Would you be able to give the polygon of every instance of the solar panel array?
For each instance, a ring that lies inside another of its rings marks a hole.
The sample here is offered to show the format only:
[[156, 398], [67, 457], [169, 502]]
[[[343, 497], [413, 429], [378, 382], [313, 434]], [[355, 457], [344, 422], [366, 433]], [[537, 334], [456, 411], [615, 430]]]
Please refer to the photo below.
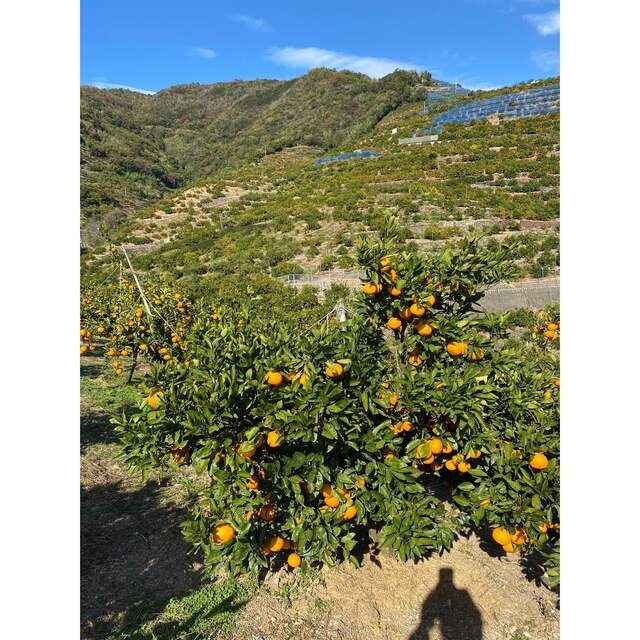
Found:
[[322, 165], [338, 161], [344, 161], [355, 158], [367, 158], [376, 157], [380, 154], [375, 151], [366, 150], [362, 151], [357, 151], [347, 152], [334, 156], [329, 156], [318, 159], [313, 163], [317, 165]]
[[430, 102], [439, 100], [452, 101], [454, 97], [438, 92], [430, 92], [426, 94], [425, 99]]
[[471, 90], [443, 81], [436, 81], [434, 85], [438, 87], [436, 91], [426, 90], [425, 99], [428, 103], [432, 103], [440, 101], [452, 101], [455, 95], [467, 95]]
[[438, 87], [438, 91], [443, 94], [452, 95], [450, 94], [461, 95], [470, 93], [470, 90], [462, 87], [462, 86], [444, 81], [436, 80], [434, 84]]
[[492, 115], [498, 115], [505, 118], [515, 118], [547, 114], [559, 111], [560, 88], [559, 83], [538, 88], [524, 90], [519, 92], [500, 95], [485, 99], [477, 100], [456, 106], [433, 119], [432, 125], [454, 124], [466, 122], [485, 118]]

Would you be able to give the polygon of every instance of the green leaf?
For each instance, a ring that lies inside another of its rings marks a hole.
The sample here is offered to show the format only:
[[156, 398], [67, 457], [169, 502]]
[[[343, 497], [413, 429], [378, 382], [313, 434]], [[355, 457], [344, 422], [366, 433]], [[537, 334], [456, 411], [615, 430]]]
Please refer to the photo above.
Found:
[[330, 439], [337, 439], [337, 432], [332, 423], [326, 422], [323, 426], [322, 435]]

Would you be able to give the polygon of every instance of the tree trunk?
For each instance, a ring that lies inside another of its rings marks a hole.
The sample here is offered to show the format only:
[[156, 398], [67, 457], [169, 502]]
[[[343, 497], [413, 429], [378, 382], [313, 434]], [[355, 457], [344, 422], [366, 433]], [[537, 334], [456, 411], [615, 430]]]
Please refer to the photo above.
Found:
[[131, 383], [135, 369], [137, 364], [137, 360], [139, 351], [136, 347], [133, 352], [133, 360], [131, 369], [128, 377], [127, 384], [131, 384]]

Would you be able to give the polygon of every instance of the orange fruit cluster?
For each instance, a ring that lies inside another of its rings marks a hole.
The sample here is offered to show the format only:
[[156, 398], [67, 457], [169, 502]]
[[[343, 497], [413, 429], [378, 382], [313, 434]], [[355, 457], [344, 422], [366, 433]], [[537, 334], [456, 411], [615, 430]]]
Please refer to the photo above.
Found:
[[[275, 535], [270, 538], [262, 547], [262, 554], [266, 557], [273, 553], [277, 553], [281, 551], [288, 550], [290, 551], [294, 549], [293, 543], [289, 540], [282, 538], [281, 536]], [[301, 564], [302, 558], [293, 550], [287, 557], [287, 564], [292, 568], [298, 568]]]
[[87, 343], [80, 346], [80, 356], [85, 355], [87, 351], [94, 351], [97, 346], [91, 343], [91, 338], [92, 334], [89, 329], [81, 328], [80, 331], [80, 336], [81, 340]]
[[[430, 336], [434, 332], [433, 318], [423, 319], [428, 309], [436, 304], [436, 296], [430, 293], [420, 302], [415, 295], [412, 304], [402, 307], [386, 320], [386, 327], [395, 332], [401, 332], [413, 318], [417, 321], [413, 326], [416, 333], [424, 338]], [[449, 341], [445, 347], [448, 354], [452, 357], [464, 356], [467, 352], [468, 344], [463, 341]], [[390, 257], [384, 257], [379, 261], [378, 274], [386, 274], [393, 283], [397, 280], [398, 272], [392, 268]], [[407, 355], [407, 362], [413, 366], [420, 366], [425, 362], [418, 348]], [[372, 282], [368, 282], [363, 285], [363, 292], [369, 296], [376, 295], [382, 291], [382, 285]], [[479, 348], [471, 350], [470, 359], [475, 362], [482, 360], [485, 356], [484, 350]], [[392, 285], [387, 287], [387, 293], [392, 297], [398, 297], [402, 295], [402, 289]], [[425, 286], [431, 285], [433, 281], [430, 277], [425, 280]], [[444, 285], [440, 283], [436, 288], [442, 289]]]
[[383, 289], [383, 285], [379, 283], [377, 284], [369, 282], [363, 285], [363, 293], [370, 296], [379, 294]]
[[[398, 310], [397, 314], [387, 319], [386, 327], [394, 331], [400, 331], [407, 322], [413, 318], [420, 319], [426, 314], [427, 308], [435, 305], [436, 299], [433, 294], [429, 294], [420, 302], [414, 295], [413, 303]], [[384, 257], [379, 260], [377, 271], [379, 278], [385, 278], [392, 283], [386, 287], [387, 294], [394, 299], [402, 296], [403, 289], [393, 284], [397, 281], [399, 274], [397, 270], [393, 268], [389, 257]], [[363, 293], [368, 296], [373, 296], [383, 292], [384, 286], [380, 283], [368, 282], [363, 285]], [[419, 322], [416, 329], [421, 336], [429, 336], [434, 329], [430, 326], [431, 321]], [[432, 279], [428, 278], [425, 282], [425, 287], [432, 283]]]
[[492, 533], [492, 537], [495, 542], [500, 545], [505, 552], [510, 553], [514, 553], [518, 547], [529, 541], [528, 533], [521, 527], [516, 527], [513, 533], [510, 533], [509, 530], [503, 527], [498, 527], [493, 529]]
[[[320, 513], [326, 513], [329, 509], [334, 510], [340, 506], [341, 502], [343, 500], [348, 502], [348, 501], [352, 500], [352, 493], [348, 490], [344, 488], [339, 488], [335, 491], [341, 496], [341, 499], [334, 492], [333, 488], [329, 483], [325, 483], [322, 487], [320, 494], [323, 499], [323, 503], [320, 507]], [[342, 516], [343, 520], [352, 520], [357, 514], [357, 507], [352, 504], [347, 506]]]
[[[111, 292], [102, 297], [100, 290], [81, 296], [82, 312], [95, 325], [94, 334], [106, 339], [105, 354], [107, 358], [127, 357], [131, 355], [134, 359], [133, 369], [135, 369], [138, 354], [144, 354], [171, 364], [181, 362], [175, 357], [180, 353], [186, 351], [183, 341], [186, 326], [192, 319], [190, 312], [191, 303], [181, 294], [162, 293], [152, 286], [147, 290], [149, 302], [155, 310], [162, 310], [159, 314], [165, 324], [161, 327], [157, 327], [159, 336], [164, 337], [165, 329], [171, 325], [171, 332], [167, 337], [167, 347], [151, 340], [154, 322], [153, 317], [145, 321], [147, 312], [144, 304], [136, 302], [137, 290], [133, 283], [124, 281], [117, 285], [117, 299], [113, 298]], [[172, 322], [166, 320], [164, 314], [175, 310], [179, 306], [177, 319], [170, 315]], [[81, 331], [81, 338], [87, 339], [92, 330], [84, 327]], [[114, 374], [121, 375], [124, 371], [121, 365], [113, 366]], [[111, 283], [102, 288], [106, 291], [115, 287]], [[89, 345], [88, 350], [93, 351], [97, 345]], [[186, 360], [182, 364], [189, 366]]]
[[[461, 473], [468, 473], [472, 467], [470, 460], [479, 458], [481, 454], [480, 450], [471, 449], [466, 456], [461, 453], [455, 453], [453, 446], [450, 442], [444, 442], [439, 438], [434, 438], [421, 442], [418, 446], [414, 456], [424, 464], [429, 466], [432, 471], [437, 472], [444, 468], [449, 471], [457, 471]], [[436, 456], [442, 456], [439, 460]]]
[[409, 432], [413, 430], [413, 425], [410, 421], [406, 420], [389, 427], [390, 431], [395, 435], [399, 435], [403, 432]]
[[281, 386], [286, 381], [291, 382], [298, 381], [301, 386], [307, 385], [308, 379], [307, 374], [303, 371], [296, 372], [294, 371], [285, 375], [279, 371], [271, 370], [264, 375], [264, 381], [270, 386], [275, 388]]
[[[560, 321], [556, 322], [550, 322], [546, 324], [546, 327], [543, 333], [544, 338], [550, 341], [554, 341], [558, 339], [558, 333], [560, 329]], [[542, 327], [536, 324], [533, 328], [533, 335], [537, 334], [542, 331]]]

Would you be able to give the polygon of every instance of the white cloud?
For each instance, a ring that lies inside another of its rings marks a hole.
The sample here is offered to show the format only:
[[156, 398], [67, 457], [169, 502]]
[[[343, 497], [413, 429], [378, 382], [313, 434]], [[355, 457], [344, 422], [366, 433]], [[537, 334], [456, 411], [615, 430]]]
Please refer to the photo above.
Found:
[[195, 55], [209, 59], [217, 57], [215, 51], [209, 48], [198, 47], [194, 47], [189, 50], [190, 54]]
[[471, 83], [461, 82], [462, 86], [467, 89], [474, 91], [488, 91], [500, 88], [500, 85], [496, 85], [491, 83], [485, 82]]
[[559, 69], [560, 59], [558, 50], [533, 50], [530, 54], [530, 59], [540, 69], [547, 72], [557, 72]]
[[204, 47], [191, 47], [189, 50], [189, 54], [193, 56], [199, 56], [202, 58], [207, 58], [211, 59], [216, 57], [216, 52], [212, 49], [207, 49]]
[[241, 23], [245, 25], [250, 29], [257, 32], [269, 32], [273, 31], [273, 27], [269, 23], [263, 19], [252, 16], [246, 15], [241, 15], [237, 14], [230, 17], [235, 21]]
[[534, 25], [539, 34], [543, 36], [557, 34], [560, 32], [560, 10], [553, 10], [546, 13], [540, 14], [528, 14], [523, 17], [533, 25]]
[[363, 73], [373, 78], [379, 78], [399, 69], [422, 71], [424, 66], [412, 63], [383, 58], [357, 56], [313, 47], [301, 48], [291, 47], [273, 48], [266, 57], [269, 61], [294, 69], [309, 69], [317, 67], [326, 67], [341, 70], [348, 70]]
[[149, 90], [131, 87], [126, 85], [116, 84], [104, 82], [94, 82], [89, 85], [101, 89], [124, 89], [139, 93], [148, 95], [152, 95], [157, 92]]

